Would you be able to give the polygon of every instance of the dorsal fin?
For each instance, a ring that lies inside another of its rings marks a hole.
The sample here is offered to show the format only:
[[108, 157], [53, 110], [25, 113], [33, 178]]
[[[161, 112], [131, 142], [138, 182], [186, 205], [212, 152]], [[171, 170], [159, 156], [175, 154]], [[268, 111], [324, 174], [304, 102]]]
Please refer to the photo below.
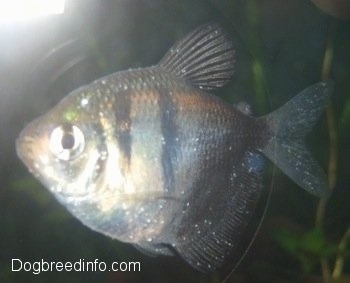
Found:
[[174, 45], [160, 61], [159, 66], [169, 72], [185, 79], [192, 84], [202, 89], [212, 89], [222, 86], [230, 80], [234, 70], [234, 50], [231, 42], [228, 38], [226, 34], [218, 24], [207, 24], [196, 29]]

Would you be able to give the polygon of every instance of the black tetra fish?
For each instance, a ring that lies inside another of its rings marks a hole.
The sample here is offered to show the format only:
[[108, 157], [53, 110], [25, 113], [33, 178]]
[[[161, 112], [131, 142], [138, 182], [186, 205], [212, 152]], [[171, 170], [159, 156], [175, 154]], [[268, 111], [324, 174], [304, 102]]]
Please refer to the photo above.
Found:
[[117, 72], [97, 80], [72, 92], [50, 111], [32, 122], [22, 131], [17, 141], [17, 153], [30, 170], [73, 215], [90, 228], [120, 241], [131, 243], [143, 250], [155, 254], [172, 255], [174, 251], [181, 255], [194, 268], [204, 272], [216, 270], [239, 243], [243, 231], [250, 219], [262, 189], [261, 180], [263, 168], [262, 155], [266, 156], [303, 189], [318, 196], [326, 190], [326, 176], [303, 145], [303, 139], [318, 119], [331, 91], [330, 83], [321, 82], [309, 87], [283, 106], [270, 114], [256, 118], [204, 91], [220, 87], [229, 81], [234, 68], [234, 50], [230, 41], [220, 27], [216, 24], [203, 26], [195, 30], [172, 47], [158, 65], [140, 69]]

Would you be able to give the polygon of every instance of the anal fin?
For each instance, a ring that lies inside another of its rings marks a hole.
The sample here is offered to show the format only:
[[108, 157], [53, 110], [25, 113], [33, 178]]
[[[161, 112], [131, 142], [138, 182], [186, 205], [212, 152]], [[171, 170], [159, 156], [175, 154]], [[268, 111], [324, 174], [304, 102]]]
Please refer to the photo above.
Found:
[[145, 243], [141, 243], [139, 244], [134, 244], [133, 246], [138, 250], [144, 254], [148, 255], [149, 256], [154, 257], [158, 255], [171, 256], [175, 255], [174, 254], [167, 246], [158, 244]]
[[260, 158], [263, 159], [260, 153], [252, 152], [248, 151], [245, 155], [240, 164], [234, 168], [232, 172], [230, 186], [227, 188], [218, 188], [216, 189], [227, 190], [220, 196], [220, 202], [216, 202], [215, 207], [208, 208], [208, 210], [220, 210], [220, 217], [215, 216], [210, 218], [210, 211], [207, 211], [203, 216], [204, 221], [212, 221], [210, 229], [201, 226], [201, 220], [193, 224], [196, 228], [191, 227], [187, 227], [188, 233], [181, 238], [175, 246], [175, 250], [193, 267], [202, 272], [211, 272], [222, 266], [225, 260], [232, 255], [232, 251], [237, 249], [241, 242], [241, 238], [255, 210], [256, 204], [259, 198], [262, 187], [262, 175]]

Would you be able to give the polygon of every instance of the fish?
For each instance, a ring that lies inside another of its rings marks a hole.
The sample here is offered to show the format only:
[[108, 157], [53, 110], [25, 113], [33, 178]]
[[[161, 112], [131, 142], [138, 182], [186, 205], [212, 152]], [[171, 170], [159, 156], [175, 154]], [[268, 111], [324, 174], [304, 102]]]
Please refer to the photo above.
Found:
[[306, 88], [284, 105], [270, 113], [259, 117], [254, 117], [247, 104], [233, 105], [208, 92], [226, 85], [233, 77], [236, 57], [234, 45], [227, 34], [219, 24], [211, 23], [199, 27], [173, 45], [158, 64], [148, 67], [116, 72], [96, 80], [71, 92], [49, 111], [28, 124], [21, 132], [16, 141], [17, 154], [29, 170], [55, 197], [71, 214], [91, 229], [112, 238], [132, 245], [149, 255], [179, 256], [196, 270], [207, 273], [215, 271], [224, 265], [230, 256], [240, 245], [243, 233], [251, 219], [263, 188], [265, 159], [269, 159], [301, 188], [316, 196], [322, 195], [327, 189], [327, 176], [306, 148], [304, 140], [319, 118], [332, 92], [332, 83], [328, 81], [318, 82]]

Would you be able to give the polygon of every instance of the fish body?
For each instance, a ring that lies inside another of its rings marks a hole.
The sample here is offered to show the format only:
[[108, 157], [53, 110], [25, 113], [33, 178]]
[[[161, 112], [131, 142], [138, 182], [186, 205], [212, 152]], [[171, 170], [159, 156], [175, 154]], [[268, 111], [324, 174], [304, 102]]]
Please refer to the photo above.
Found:
[[216, 270], [240, 243], [240, 238], [252, 215], [262, 189], [262, 176], [265, 156], [271, 160], [285, 173], [304, 189], [319, 196], [326, 188], [326, 176], [304, 147], [303, 138], [317, 120], [331, 91], [330, 83], [322, 82], [309, 87], [279, 109], [263, 117], [253, 117], [245, 107], [234, 107], [206, 91], [223, 85], [230, 80], [234, 65], [234, 50], [231, 42], [221, 28], [216, 24], [201, 26], [174, 45], [158, 65], [140, 69], [117, 72], [97, 80], [70, 93], [50, 111], [30, 123], [21, 133], [17, 141], [17, 153], [28, 168], [55, 196], [72, 214], [91, 229], [121, 241], [130, 243], [150, 254], [172, 255], [177, 253], [196, 269], [206, 272]]

